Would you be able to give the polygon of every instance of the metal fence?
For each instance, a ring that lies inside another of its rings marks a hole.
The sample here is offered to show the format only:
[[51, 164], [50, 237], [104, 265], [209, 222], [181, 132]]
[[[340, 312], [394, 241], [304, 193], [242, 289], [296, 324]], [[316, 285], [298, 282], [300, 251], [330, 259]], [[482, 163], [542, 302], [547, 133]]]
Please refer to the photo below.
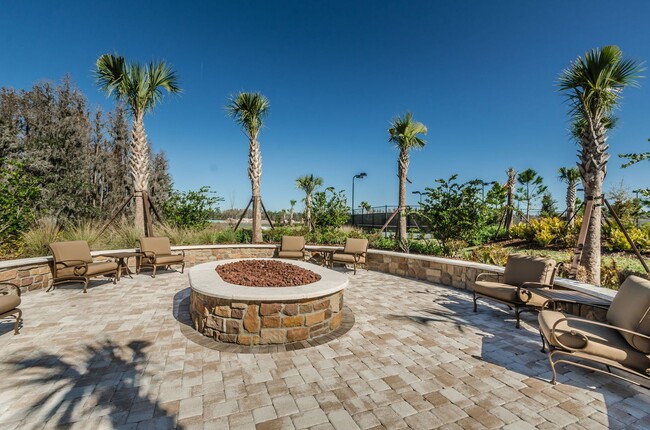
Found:
[[[349, 222], [353, 226], [370, 229], [380, 229], [397, 209], [397, 206], [392, 206], [386, 205], [384, 206], [377, 206], [368, 211], [361, 209], [354, 210]], [[417, 219], [417, 215], [409, 213], [407, 216], [407, 228], [419, 229], [423, 228], [421, 221]], [[397, 229], [398, 225], [398, 214], [391, 221], [387, 227], [388, 230]], [[409, 206], [407, 212], [417, 211], [420, 206]]]

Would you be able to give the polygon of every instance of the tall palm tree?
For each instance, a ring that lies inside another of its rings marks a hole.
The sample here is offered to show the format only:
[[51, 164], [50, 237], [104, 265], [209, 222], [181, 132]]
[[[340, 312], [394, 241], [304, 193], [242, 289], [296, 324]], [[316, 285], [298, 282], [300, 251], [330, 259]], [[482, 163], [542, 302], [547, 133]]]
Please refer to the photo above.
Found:
[[100, 89], [108, 95], [125, 104], [132, 118], [130, 170], [134, 185], [136, 199], [135, 224], [143, 235], [145, 230], [143, 191], [147, 191], [149, 180], [150, 152], [144, 125], [144, 116], [149, 112], [161, 101], [164, 89], [170, 93], [178, 93], [182, 90], [178, 85], [178, 77], [168, 64], [163, 61], [149, 63], [143, 66], [136, 63], [127, 63], [124, 57], [110, 54], [105, 54], [97, 59], [95, 76]]
[[310, 232], [312, 229], [312, 215], [311, 211], [312, 201], [312, 193], [319, 187], [323, 185], [323, 179], [320, 177], [316, 177], [312, 174], [308, 174], [300, 177], [296, 179], [296, 184], [297, 188], [305, 192], [305, 221]]
[[291, 201], [290, 199], [290, 203], [289, 222], [289, 226], [293, 226], [294, 221], [293, 216], [294, 211], [294, 207], [297, 202], [297, 201], [292, 199]]
[[259, 92], [253, 93], [240, 92], [237, 96], [231, 96], [226, 107], [228, 113], [242, 128], [249, 140], [249, 156], [248, 175], [250, 179], [252, 190], [253, 210], [252, 223], [253, 235], [252, 239], [253, 243], [258, 243], [262, 242], [261, 216], [261, 201], [260, 192], [261, 184], [262, 164], [260, 148], [258, 138], [259, 133], [263, 125], [264, 118], [268, 115], [270, 104], [268, 99]]
[[516, 175], [517, 173], [515, 169], [511, 167], [507, 170], [507, 174], [508, 178], [505, 184], [507, 194], [506, 207], [505, 219], [504, 221], [506, 232], [508, 236], [513, 223], [514, 217], [513, 215], [514, 211], [514, 202], [516, 182]]
[[145, 232], [143, 191], [147, 191], [149, 184], [150, 151], [144, 126], [144, 116], [151, 111], [161, 101], [164, 89], [170, 93], [180, 93], [182, 89], [178, 85], [178, 77], [169, 65], [163, 61], [149, 63], [143, 66], [137, 63], [127, 63], [121, 55], [103, 54], [97, 61], [97, 68], [95, 72], [95, 77], [101, 90], [126, 105], [133, 121], [133, 127], [131, 131], [131, 157], [129, 165], [133, 182], [133, 188], [135, 192], [135, 224], [141, 233]]
[[411, 112], [407, 112], [404, 117], [397, 117], [392, 120], [391, 126], [388, 130], [389, 136], [389, 142], [393, 143], [400, 151], [398, 161], [399, 193], [399, 221], [398, 238], [401, 240], [407, 240], [406, 199], [406, 184], [409, 165], [410, 161], [409, 156], [410, 149], [421, 149], [426, 145], [426, 141], [419, 136], [427, 134], [427, 127], [422, 123], [412, 120]]
[[[559, 89], [566, 94], [570, 107], [570, 113], [573, 126], [573, 133], [580, 145], [579, 160], [578, 164], [585, 192], [585, 198], [599, 198], [603, 192], [603, 182], [606, 175], [608, 157], [607, 131], [614, 125], [612, 114], [619, 102], [622, 91], [626, 86], [634, 86], [639, 73], [642, 69], [639, 62], [629, 59], [624, 59], [621, 49], [616, 46], [605, 46], [588, 52], [583, 57], [579, 57], [566, 69], [562, 72], [558, 80]], [[585, 269], [587, 282], [600, 285], [601, 239], [602, 210], [600, 205], [594, 205], [590, 220], [582, 220], [589, 223], [580, 265]]]
[[576, 196], [577, 186], [581, 178], [579, 169], [576, 167], [571, 168], [565, 167], [558, 168], [559, 179], [563, 182], [567, 184], [566, 199], [566, 203], [567, 207], [566, 212], [566, 220], [571, 228], [575, 224], [576, 200]]

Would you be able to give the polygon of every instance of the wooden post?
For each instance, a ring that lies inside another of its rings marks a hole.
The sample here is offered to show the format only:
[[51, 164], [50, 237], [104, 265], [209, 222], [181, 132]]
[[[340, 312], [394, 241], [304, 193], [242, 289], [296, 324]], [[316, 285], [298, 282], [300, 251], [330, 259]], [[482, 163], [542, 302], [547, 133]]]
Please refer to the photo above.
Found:
[[147, 191], [143, 189], [142, 194], [144, 212], [145, 224], [146, 229], [145, 234], [146, 237], [153, 237], [153, 231], [151, 214], [150, 207], [150, 202]]
[[252, 203], [253, 201], [253, 199], [252, 196], [247, 205], [239, 219], [234, 229], [236, 231], [244, 217], [248, 209]]
[[607, 200], [607, 199], [603, 197], [603, 201], [614, 218], [618, 226], [621, 230], [632, 248], [636, 256], [639, 260], [647, 273], [650, 273], [650, 270], [647, 265], [625, 228], [614, 210]]
[[274, 227], [272, 221], [269, 216], [261, 199], [261, 196], [260, 198], [260, 203], [262, 207], [264, 213], [273, 231]]
[[396, 209], [377, 233], [379, 235], [381, 235], [393, 219], [399, 212], [399, 208], [397, 209]]

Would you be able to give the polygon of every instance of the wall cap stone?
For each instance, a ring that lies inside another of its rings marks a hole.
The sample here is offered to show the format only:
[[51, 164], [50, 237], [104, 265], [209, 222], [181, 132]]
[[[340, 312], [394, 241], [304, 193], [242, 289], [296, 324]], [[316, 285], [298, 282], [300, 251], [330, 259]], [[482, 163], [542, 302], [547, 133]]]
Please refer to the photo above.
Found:
[[321, 276], [319, 281], [305, 285], [289, 287], [251, 287], [232, 284], [223, 280], [215, 270], [217, 266], [235, 262], [242, 259], [228, 259], [199, 264], [188, 270], [191, 289], [206, 296], [230, 300], [248, 302], [279, 302], [310, 299], [334, 294], [345, 289], [349, 282], [347, 275], [307, 262], [282, 259], [258, 258], [258, 260], [267, 260], [280, 261], [309, 270]]

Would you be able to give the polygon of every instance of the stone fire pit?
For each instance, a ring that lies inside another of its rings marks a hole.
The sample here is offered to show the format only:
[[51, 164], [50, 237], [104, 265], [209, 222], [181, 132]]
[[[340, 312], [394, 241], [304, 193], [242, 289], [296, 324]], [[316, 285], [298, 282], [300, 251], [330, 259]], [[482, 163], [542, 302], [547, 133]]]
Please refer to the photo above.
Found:
[[191, 291], [190, 298], [190, 313], [195, 329], [203, 334], [218, 341], [246, 345], [284, 344], [312, 339], [326, 334], [337, 329], [341, 325], [343, 313], [343, 292], [348, 283], [347, 276], [329, 269], [305, 262], [280, 259], [260, 259], [265, 260], [280, 261], [310, 270], [321, 277], [318, 281], [305, 285], [277, 288], [269, 288], [237, 285], [225, 282], [216, 271], [217, 266], [232, 263], [240, 260], [223, 260], [201, 264], [193, 267], [189, 271]]

